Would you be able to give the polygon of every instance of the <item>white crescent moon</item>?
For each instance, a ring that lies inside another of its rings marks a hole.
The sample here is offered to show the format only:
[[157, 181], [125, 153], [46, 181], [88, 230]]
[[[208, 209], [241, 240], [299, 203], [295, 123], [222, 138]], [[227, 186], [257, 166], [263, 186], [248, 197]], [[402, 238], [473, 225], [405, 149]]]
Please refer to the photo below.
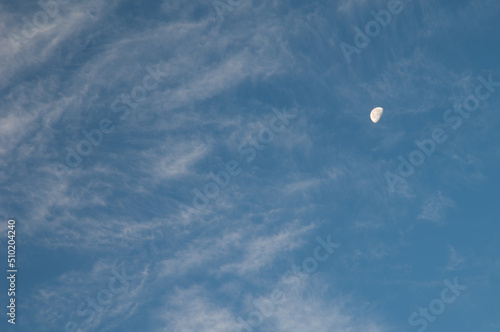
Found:
[[380, 119], [383, 113], [383, 108], [379, 107], [377, 107], [373, 109], [370, 114], [370, 119], [371, 119], [373, 123], [377, 123]]

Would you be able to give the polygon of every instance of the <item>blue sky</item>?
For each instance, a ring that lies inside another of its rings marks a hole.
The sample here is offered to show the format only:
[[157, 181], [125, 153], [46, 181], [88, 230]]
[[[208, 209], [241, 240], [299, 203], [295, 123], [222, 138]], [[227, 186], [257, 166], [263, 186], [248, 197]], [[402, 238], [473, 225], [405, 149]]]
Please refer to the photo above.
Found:
[[[86, 1], [0, 1], [0, 225], [3, 268], [6, 276], [7, 220], [16, 219], [17, 280], [15, 326], [7, 322], [8, 280], [1, 281], [2, 331], [177, 331], [225, 332], [248, 331], [326, 332], [499, 331], [500, 266], [498, 233], [500, 89], [498, 1], [437, 0], [237, 1]], [[385, 112], [377, 125], [370, 121], [369, 112], [379, 105]], [[414, 141], [425, 142], [421, 150]]]

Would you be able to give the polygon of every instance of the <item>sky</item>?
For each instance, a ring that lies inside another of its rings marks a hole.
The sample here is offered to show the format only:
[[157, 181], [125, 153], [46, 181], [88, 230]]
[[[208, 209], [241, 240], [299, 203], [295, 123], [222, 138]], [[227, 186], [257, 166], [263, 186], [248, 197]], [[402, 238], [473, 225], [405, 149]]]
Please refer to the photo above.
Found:
[[[367, 0], [301, 1], [297, 0], [87, 1], [67, 0], [1, 1], [0, 10], [0, 221], [2, 331], [211, 332], [325, 332], [500, 331], [500, 254], [498, 214], [500, 147], [499, 1], [487, 0]], [[8, 295], [10, 282], [7, 263], [9, 220], [15, 220], [15, 296]], [[375, 106], [385, 109], [380, 121], [373, 123], [368, 115]], [[15, 320], [7, 307], [15, 298]]]

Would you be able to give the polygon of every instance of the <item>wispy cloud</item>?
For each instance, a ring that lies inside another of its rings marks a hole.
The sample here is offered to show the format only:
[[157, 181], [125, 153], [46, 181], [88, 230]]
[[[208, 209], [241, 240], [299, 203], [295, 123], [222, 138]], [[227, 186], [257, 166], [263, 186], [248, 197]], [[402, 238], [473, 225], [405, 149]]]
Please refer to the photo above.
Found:
[[445, 224], [446, 218], [446, 209], [455, 205], [455, 203], [449, 198], [445, 196], [440, 192], [426, 199], [425, 200], [422, 206], [421, 211], [417, 218], [419, 219], [431, 221], [441, 225]]
[[162, 261], [162, 270], [161, 275], [177, 278], [193, 270], [205, 269], [206, 273], [215, 274], [234, 274], [241, 275], [258, 273], [261, 269], [270, 266], [277, 257], [300, 247], [304, 242], [301, 237], [312, 229], [313, 225], [302, 226], [297, 222], [291, 222], [275, 234], [271, 235], [263, 235], [261, 227], [245, 227], [236, 232], [226, 232], [220, 237], [216, 239], [201, 239], [185, 248], [178, 250], [173, 257]]
[[445, 268], [448, 271], [456, 271], [461, 269], [464, 268], [466, 259], [464, 256], [458, 254], [453, 246], [449, 245], [448, 244], [449, 255], [449, 259], [447, 264]]

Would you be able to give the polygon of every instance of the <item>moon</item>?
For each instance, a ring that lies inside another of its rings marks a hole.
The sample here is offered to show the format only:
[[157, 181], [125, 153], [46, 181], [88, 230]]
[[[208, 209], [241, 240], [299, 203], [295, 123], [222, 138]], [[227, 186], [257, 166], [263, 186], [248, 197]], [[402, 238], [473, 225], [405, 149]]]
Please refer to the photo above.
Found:
[[379, 107], [377, 107], [373, 109], [370, 114], [370, 119], [371, 119], [373, 123], [377, 123], [380, 119], [383, 113], [383, 108]]

